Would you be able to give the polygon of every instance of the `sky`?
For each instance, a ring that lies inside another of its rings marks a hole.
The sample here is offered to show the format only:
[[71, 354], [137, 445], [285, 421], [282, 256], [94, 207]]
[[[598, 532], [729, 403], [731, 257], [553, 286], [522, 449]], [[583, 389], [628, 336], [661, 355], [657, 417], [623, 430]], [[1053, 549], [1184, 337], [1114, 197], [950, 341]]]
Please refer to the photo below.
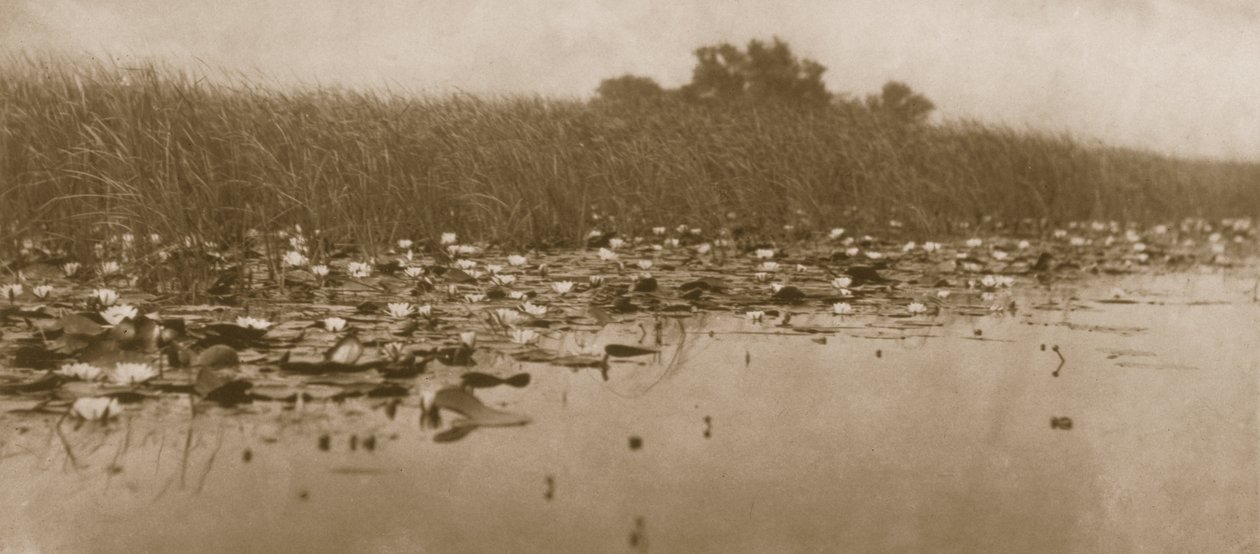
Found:
[[631, 73], [652, 77], [669, 88], [689, 81], [695, 47], [725, 42], [744, 46], [750, 39], [780, 37], [800, 56], [814, 59], [829, 68], [824, 77], [831, 91], [862, 95], [875, 92], [888, 80], [902, 80], [935, 102], [938, 120], [965, 118], [1052, 132], [1067, 131], [1082, 139], [1185, 156], [1260, 161], [1260, 1], [1247, 0], [853, 0], [773, 2], [758, 0], [498, 0], [216, 0], [0, 0], [0, 50], [47, 51], [108, 57], [127, 63], [154, 58], [195, 71], [228, 70], [281, 86], [301, 83], [393, 88], [420, 93], [470, 92], [589, 97], [602, 78]]

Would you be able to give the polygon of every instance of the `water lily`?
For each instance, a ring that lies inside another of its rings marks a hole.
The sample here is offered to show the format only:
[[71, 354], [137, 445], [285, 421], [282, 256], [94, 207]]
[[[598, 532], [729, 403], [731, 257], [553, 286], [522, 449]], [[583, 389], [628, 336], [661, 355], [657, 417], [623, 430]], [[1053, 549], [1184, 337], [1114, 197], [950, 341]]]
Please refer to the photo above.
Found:
[[10, 303], [14, 303], [17, 297], [23, 293], [23, 286], [18, 283], [14, 283], [0, 286], [0, 297], [6, 298]]
[[432, 316], [432, 305], [427, 304], [416, 307], [416, 314], [422, 317], [429, 318]]
[[910, 241], [902, 246], [902, 251], [907, 253], [912, 251], [918, 246], [914, 241]]
[[477, 293], [470, 293], [464, 295], [465, 300], [470, 303], [478, 303], [483, 301], [487, 298], [485, 294]]
[[1009, 255], [1007, 252], [1000, 250], [995, 250], [991, 252], [991, 256], [994, 260], [1001, 261], [1007, 259]]
[[520, 309], [531, 316], [538, 317], [544, 317], [549, 309], [543, 305], [537, 305], [530, 302], [525, 302], [521, 304]]
[[422, 267], [416, 266], [407, 266], [403, 271], [404, 275], [409, 278], [414, 279], [419, 279], [424, 276], [426, 270]]
[[265, 319], [248, 316], [240, 316], [236, 318], [235, 322], [237, 326], [250, 329], [261, 330], [268, 330], [273, 324], [273, 323]]
[[981, 278], [979, 282], [982, 287], [986, 288], [995, 288], [998, 284], [995, 276], [991, 275], [986, 275]]
[[1031, 244], [1028, 240], [1022, 240], [1017, 244], [1017, 248], [1021, 250], [1025, 250], [1029, 248], [1030, 248]]
[[573, 289], [574, 285], [573, 281], [560, 281], [551, 283], [551, 289], [555, 292], [560, 295], [565, 295]]
[[845, 250], [846, 256], [852, 257], [856, 257], [861, 252], [860, 248], [856, 247], [850, 247]]
[[399, 250], [409, 250], [413, 247], [414, 243], [411, 239], [404, 239], [406, 238], [397, 240], [397, 245]]
[[325, 277], [330, 274], [330, 270], [328, 266], [320, 264], [321, 265], [314, 265], [309, 268], [312, 274], [319, 278]]
[[978, 238], [972, 238], [965, 241], [965, 245], [970, 248], [976, 248], [980, 247], [983, 243], [982, 239]]
[[947, 290], [940, 290], [936, 293], [936, 297], [941, 300], [945, 300], [949, 298], [951, 294], [951, 292]]
[[754, 251], [754, 257], [760, 259], [769, 259], [775, 257], [775, 250], [771, 248], [759, 248]]
[[762, 282], [767, 281], [770, 277], [769, 273], [763, 272], [757, 272], [753, 274], [755, 281]]
[[662, 226], [657, 226], [652, 228], [653, 234], [659, 236], [664, 235], [666, 231], [666, 227]]
[[617, 253], [607, 248], [603, 248], [601, 247], [598, 251], [597, 256], [603, 261], [612, 261], [617, 259], [618, 257]]
[[477, 261], [471, 260], [461, 259], [454, 262], [455, 267], [466, 271], [475, 268], [477, 265]]
[[846, 229], [842, 228], [832, 228], [829, 232], [829, 239], [833, 240], [837, 239], [844, 235]]
[[158, 376], [158, 371], [147, 363], [118, 363], [108, 374], [109, 379], [112, 383], [124, 385], [133, 385], [142, 383], [152, 379]]
[[663, 245], [672, 248], [678, 248], [681, 244], [680, 239], [676, 238], [668, 238], [663, 241]]
[[103, 370], [99, 367], [86, 363], [73, 363], [64, 365], [57, 371], [61, 375], [85, 381], [93, 381], [102, 376]]
[[847, 289], [851, 287], [852, 283], [852, 279], [849, 277], [838, 277], [830, 281], [831, 286], [837, 289]]
[[440, 241], [441, 245], [449, 245], [457, 243], [457, 234], [452, 232], [445, 232], [441, 234]]
[[589, 275], [588, 280], [589, 284], [593, 286], [599, 286], [603, 284], [606, 278], [602, 275]]
[[482, 249], [479, 248], [473, 245], [458, 245], [456, 249], [456, 254], [464, 256], [474, 256], [479, 255], [483, 253]]
[[282, 264], [286, 267], [303, 267], [309, 262], [308, 258], [300, 252], [295, 250], [287, 251], [282, 258]]
[[415, 312], [415, 308], [412, 304], [404, 302], [393, 302], [386, 305], [386, 313], [391, 316], [397, 318], [405, 318], [410, 316]]
[[695, 246], [695, 249], [697, 253], [702, 255], [710, 252], [712, 248], [712, 244], [708, 243], [702, 243]]
[[525, 256], [517, 255], [508, 255], [507, 260], [508, 264], [512, 266], [521, 266], [527, 264], [527, 259]]
[[72, 277], [80, 270], [81, 264], [77, 262], [67, 262], [61, 266], [61, 270], [66, 277]]
[[120, 272], [121, 269], [119, 263], [114, 261], [101, 262], [99, 270], [102, 276], [111, 276]]
[[761, 322], [764, 317], [765, 313], [764, 311], [748, 311], [744, 314], [746, 319], [753, 322]]
[[914, 315], [923, 314], [927, 312], [927, 307], [925, 304], [918, 302], [914, 302], [907, 305], [907, 310], [909, 313]]
[[499, 273], [504, 269], [502, 265], [496, 264], [486, 264], [485, 269], [489, 274], [495, 275]]
[[759, 271], [766, 272], [773, 272], [779, 270], [779, 263], [771, 261], [767, 261], [762, 263], [758, 267]]
[[527, 297], [527, 293], [524, 291], [514, 290], [510, 290], [512, 291], [508, 291], [508, 297], [513, 300], [522, 300]]
[[653, 264], [653, 260], [639, 260], [636, 265], [642, 270], [647, 270], [652, 268]]
[[839, 315], [848, 315], [853, 313], [854, 311], [851, 305], [847, 303], [841, 302], [833, 304], [832, 308], [834, 314]]
[[837, 290], [838, 295], [843, 298], [850, 298], [854, 296], [853, 292], [849, 289], [845, 288], [841, 288]]
[[82, 397], [75, 400], [71, 407], [71, 411], [75, 416], [88, 421], [106, 420], [119, 414], [123, 409], [117, 398], [111, 397]]
[[354, 278], [360, 278], [358, 279], [369, 277], [372, 273], [372, 268], [368, 263], [360, 262], [350, 262], [347, 267], [347, 271], [350, 276]]
[[339, 332], [345, 329], [347, 325], [347, 321], [344, 319], [339, 317], [333, 316], [324, 319], [322, 323], [325, 329], [331, 332]]
[[90, 293], [89, 300], [95, 301], [99, 306], [104, 307], [112, 306], [118, 301], [119, 297], [118, 293], [112, 289], [103, 288], [99, 289], [95, 289]]
[[47, 298], [51, 295], [54, 290], [52, 286], [48, 285], [40, 285], [33, 288], [31, 292], [33, 296], [37, 298], [42, 300]]
[[397, 362], [402, 361], [406, 354], [406, 348], [403, 343], [394, 341], [396, 342], [389, 342], [382, 345], [379, 348], [383, 356], [390, 361]]
[[770, 288], [773, 293], [778, 293], [783, 289], [785, 285], [781, 283], [776, 282], [770, 284]]
[[127, 319], [132, 319], [138, 316], [138, 310], [134, 306], [128, 305], [119, 305], [110, 307], [99, 313], [101, 317], [107, 321], [109, 325], [116, 325]]
[[927, 241], [922, 246], [922, 250], [929, 253], [935, 252], [941, 249], [941, 245], [936, 242]]
[[464, 331], [459, 334], [460, 342], [468, 348], [475, 348], [476, 340], [476, 331]]
[[867, 258], [875, 260], [883, 258], [884, 254], [880, 252], [874, 251], [868, 251], [864, 254], [868, 257]]
[[625, 244], [625, 241], [623, 239], [614, 237], [615, 238], [610, 238], [608, 242], [609, 248], [615, 250], [619, 248]]
[[497, 274], [491, 277], [491, 282], [499, 286], [508, 286], [514, 283], [517, 278], [515, 275], [505, 274]]
[[1078, 236], [1074, 236], [1069, 239], [1069, 243], [1073, 246], [1082, 246], [1086, 244], [1086, 238]]
[[507, 327], [511, 327], [520, 323], [523, 317], [519, 311], [507, 308], [499, 308], [494, 311], [495, 317], [500, 324]]
[[539, 340], [540, 336], [537, 332], [531, 329], [523, 328], [516, 328], [512, 330], [511, 339], [514, 343], [525, 345], [533, 343]]

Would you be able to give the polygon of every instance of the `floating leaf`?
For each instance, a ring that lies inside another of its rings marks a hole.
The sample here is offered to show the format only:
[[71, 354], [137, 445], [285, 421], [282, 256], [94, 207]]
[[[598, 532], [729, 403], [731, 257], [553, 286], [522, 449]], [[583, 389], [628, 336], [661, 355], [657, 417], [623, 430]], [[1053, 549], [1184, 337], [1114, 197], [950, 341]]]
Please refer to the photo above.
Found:
[[458, 387], [447, 387], [438, 391], [434, 397], [433, 406], [437, 408], [447, 409], [458, 413], [466, 417], [467, 425], [484, 426], [510, 426], [523, 425], [528, 423], [532, 420], [527, 416], [498, 410], [488, 407], [477, 398], [471, 394]]
[[628, 345], [613, 344], [605, 345], [605, 353], [612, 357], [632, 357], [658, 353], [659, 350]]
[[530, 374], [526, 373], [520, 373], [506, 378], [502, 378], [497, 376], [479, 372], [469, 372], [461, 375], [462, 386], [472, 388], [488, 388], [502, 385], [506, 385], [518, 388], [526, 386], [530, 383]]
[[237, 351], [229, 346], [225, 345], [214, 345], [204, 350], [196, 356], [196, 357], [191, 365], [215, 368], [230, 367], [238, 366], [240, 362]]

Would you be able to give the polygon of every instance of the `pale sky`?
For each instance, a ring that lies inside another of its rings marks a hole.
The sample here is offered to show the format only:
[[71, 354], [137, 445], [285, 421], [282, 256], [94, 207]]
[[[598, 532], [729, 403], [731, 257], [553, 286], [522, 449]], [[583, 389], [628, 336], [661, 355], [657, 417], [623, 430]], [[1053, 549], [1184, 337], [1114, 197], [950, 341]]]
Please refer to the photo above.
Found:
[[536, 93], [569, 97], [588, 97], [602, 78], [628, 73], [646, 75], [671, 88], [689, 80], [695, 47], [724, 41], [744, 46], [750, 38], [783, 37], [800, 56], [813, 58], [829, 68], [825, 76], [831, 91], [872, 93], [890, 78], [906, 82], [938, 104], [938, 118], [969, 118], [1073, 134], [1110, 143], [1184, 155], [1260, 160], [1260, 0], [879, 0], [774, 2], [747, 0], [543, 1], [433, 0], [0, 0], [0, 48], [108, 54], [125, 62], [154, 57], [187, 68], [226, 68], [281, 84], [300, 82], [403, 89], [419, 92]]

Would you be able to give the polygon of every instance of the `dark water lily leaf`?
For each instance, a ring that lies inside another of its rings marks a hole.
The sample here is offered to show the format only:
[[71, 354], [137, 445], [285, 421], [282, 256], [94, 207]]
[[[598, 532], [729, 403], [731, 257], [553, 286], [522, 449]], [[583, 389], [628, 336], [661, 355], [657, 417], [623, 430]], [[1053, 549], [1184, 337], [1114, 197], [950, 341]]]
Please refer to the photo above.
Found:
[[476, 278], [465, 272], [457, 268], [450, 268], [443, 276], [448, 282], [455, 283], [472, 283], [476, 282]]
[[64, 377], [50, 371], [45, 373], [34, 379], [26, 381], [14, 382], [0, 382], [0, 393], [12, 393], [35, 392], [50, 390], [55, 389], [65, 381]]
[[472, 394], [459, 387], [446, 387], [437, 392], [433, 401], [433, 407], [450, 410], [465, 416], [467, 424], [478, 426], [510, 426], [523, 425], [528, 423], [532, 420], [527, 416], [494, 409], [487, 406]]
[[61, 327], [64, 333], [68, 335], [96, 335], [104, 330], [104, 326], [96, 321], [83, 314], [69, 314], [61, 318]]
[[645, 278], [636, 279], [634, 283], [633, 290], [634, 292], [647, 293], [655, 292], [658, 288], [658, 280], [654, 277], [643, 277]]
[[454, 425], [449, 429], [433, 435], [433, 441], [439, 443], [455, 442], [465, 437], [477, 428], [475, 425]]
[[605, 345], [605, 353], [612, 357], [632, 357], [658, 353], [659, 350], [628, 345], [613, 344]]
[[602, 357], [583, 355], [570, 355], [553, 358], [549, 362], [556, 365], [573, 368], [607, 368], [607, 361]]
[[49, 350], [41, 346], [22, 346], [14, 352], [13, 367], [40, 369], [53, 369], [73, 358], [66, 354]]
[[213, 368], [234, 367], [240, 364], [239, 356], [236, 350], [226, 345], [214, 345], [204, 350], [196, 356], [192, 363], [195, 366], [209, 367]]
[[798, 288], [794, 286], [784, 286], [772, 295], [772, 299], [779, 301], [795, 302], [806, 298], [806, 294]]
[[115, 350], [111, 351], [80, 355], [80, 360], [86, 363], [91, 363], [100, 367], [106, 368], [111, 367], [120, 363], [149, 363], [153, 361], [152, 357], [143, 353], [128, 351]]
[[194, 392], [207, 400], [218, 402], [225, 405], [233, 405], [242, 403], [249, 400], [248, 390], [252, 387], [252, 383], [246, 380], [238, 379], [230, 374], [207, 367], [199, 370], [194, 386]]
[[847, 269], [847, 273], [853, 280], [853, 286], [859, 286], [866, 283], [883, 283], [889, 280], [880, 275], [874, 267], [866, 266], [852, 266]]
[[233, 324], [223, 323], [215, 323], [202, 328], [206, 336], [199, 342], [199, 346], [205, 347], [220, 344], [228, 345], [234, 348], [241, 349], [263, 344], [262, 339], [268, 330], [249, 327], [244, 327]]
[[705, 291], [720, 292], [726, 289], [725, 283], [720, 279], [713, 277], [707, 277], [700, 279], [684, 283], [678, 287], [684, 291], [691, 291], [696, 290]]
[[462, 386], [470, 388], [487, 388], [504, 385], [520, 388], [527, 386], [531, 379], [530, 374], [526, 373], [520, 373], [506, 378], [502, 378], [497, 376], [479, 372], [469, 372], [461, 375]]

